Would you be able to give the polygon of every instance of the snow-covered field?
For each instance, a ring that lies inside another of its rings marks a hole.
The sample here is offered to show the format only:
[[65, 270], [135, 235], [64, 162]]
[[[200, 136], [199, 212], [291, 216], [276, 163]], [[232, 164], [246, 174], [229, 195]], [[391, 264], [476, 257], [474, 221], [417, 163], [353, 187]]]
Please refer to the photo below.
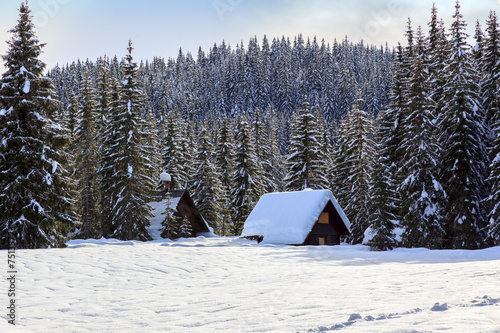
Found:
[[[71, 241], [67, 249], [33, 250], [18, 250], [18, 314], [21, 319], [18, 326], [8, 325], [4, 315], [0, 321], [0, 332], [254, 332], [325, 332], [338, 330], [344, 332], [500, 332], [500, 248], [472, 251], [433, 251], [422, 249], [399, 249], [389, 252], [371, 252], [364, 246], [301, 247], [258, 245], [254, 242], [232, 238], [201, 238], [177, 241], [125, 242], [111, 240]], [[0, 299], [4, 313], [7, 305], [7, 293], [2, 291]]]

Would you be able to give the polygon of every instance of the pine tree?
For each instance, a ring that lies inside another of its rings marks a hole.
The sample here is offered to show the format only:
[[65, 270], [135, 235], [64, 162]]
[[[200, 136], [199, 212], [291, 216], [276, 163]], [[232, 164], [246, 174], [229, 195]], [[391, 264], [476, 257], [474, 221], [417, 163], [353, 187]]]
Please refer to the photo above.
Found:
[[451, 54], [450, 63], [445, 67], [446, 79], [443, 97], [443, 107], [439, 126], [443, 131], [440, 139], [444, 154], [441, 160], [441, 177], [440, 181], [448, 197], [448, 204], [443, 209], [443, 214], [447, 239], [446, 247], [474, 249], [484, 247], [485, 233], [486, 211], [484, 200], [487, 196], [487, 187], [485, 183], [488, 169], [488, 156], [485, 145], [486, 140], [485, 117], [479, 101], [477, 79], [476, 73], [472, 65], [470, 48], [467, 44], [465, 30], [466, 25], [460, 13], [460, 6], [457, 1], [455, 14], [450, 35]]
[[440, 114], [443, 107], [443, 88], [445, 85], [445, 66], [447, 65], [450, 58], [450, 44], [446, 37], [446, 33], [443, 21], [437, 21], [437, 11], [434, 5], [433, 7], [431, 24], [429, 24], [431, 28], [429, 33], [428, 42], [428, 49], [426, 53], [429, 58], [429, 63], [428, 67], [429, 73], [429, 81], [431, 85], [432, 97], [436, 105], [435, 110], [436, 116]]
[[289, 191], [298, 190], [302, 190], [307, 188], [318, 189], [323, 189], [328, 188], [328, 181], [325, 174], [325, 158], [322, 154], [320, 140], [320, 134], [318, 128], [318, 122], [314, 115], [310, 112], [309, 105], [305, 97], [302, 108], [297, 116], [294, 124], [292, 130], [290, 146], [290, 153], [287, 159], [288, 171], [287, 175], [284, 180], [285, 184], [285, 189]]
[[52, 120], [60, 105], [55, 101], [55, 91], [51, 80], [44, 77], [45, 64], [39, 59], [44, 44], [40, 44], [35, 35], [29, 7], [23, 3], [20, 7], [18, 25], [12, 30], [13, 38], [8, 42], [9, 50], [3, 58], [7, 69], [0, 82], [0, 168], [2, 176], [0, 180], [0, 248], [32, 248], [63, 247], [66, 234], [73, 228], [74, 222], [71, 215], [72, 201], [65, 192], [70, 181], [61, 161], [64, 154], [62, 149], [68, 138], [66, 130]]
[[180, 223], [179, 229], [177, 233], [180, 239], [181, 238], [188, 238], [193, 236], [193, 233], [192, 226], [189, 220], [184, 216], [181, 220], [181, 225]]
[[166, 206], [164, 211], [161, 214], [165, 216], [161, 223], [162, 228], [161, 229], [161, 237], [168, 239], [176, 239], [180, 237], [178, 233], [178, 229], [179, 225], [177, 217], [175, 216], [176, 212], [171, 196], [167, 194], [165, 201]]
[[267, 192], [273, 192], [275, 185], [272, 180], [272, 174], [273, 168], [270, 162], [271, 156], [268, 138], [269, 134], [265, 132], [265, 128], [261, 118], [258, 107], [255, 111], [252, 126], [252, 134], [253, 144], [255, 148], [257, 160], [256, 162], [259, 166], [260, 173], [256, 179], [258, 186]]
[[145, 145], [151, 148], [149, 150], [145, 155], [146, 159], [148, 160], [150, 165], [148, 177], [154, 180], [158, 175], [162, 169], [162, 163], [163, 163], [160, 145], [160, 137], [158, 127], [159, 127], [155, 117], [150, 109], [148, 107], [145, 117], [145, 122], [146, 124], [145, 129], [147, 132]]
[[402, 245], [409, 247], [418, 247], [439, 248], [443, 246], [445, 234], [441, 218], [441, 209], [445, 196], [443, 189], [438, 180], [438, 160], [441, 150], [434, 138], [436, 134], [434, 111], [435, 104], [431, 97], [431, 91], [428, 72], [421, 56], [416, 56], [412, 60], [410, 77], [408, 83], [407, 104], [408, 116], [402, 123], [406, 137], [401, 144], [401, 149], [405, 152], [402, 159], [403, 169], [406, 173], [398, 191], [401, 195], [401, 226], [405, 229], [402, 238]]
[[236, 141], [233, 178], [233, 188], [231, 192], [232, 202], [233, 216], [231, 228], [231, 233], [238, 236], [241, 232], [244, 222], [250, 213], [260, 196], [261, 190], [256, 182], [256, 177], [259, 173], [258, 166], [256, 162], [255, 150], [251, 136], [248, 121], [243, 117], [239, 123], [235, 137]]
[[196, 172], [192, 177], [194, 180], [192, 194], [194, 202], [200, 213], [212, 228], [220, 231], [222, 222], [220, 213], [221, 187], [220, 175], [216, 171], [215, 166], [211, 160], [213, 153], [213, 149], [206, 129], [202, 128], [199, 135], [200, 139], [195, 165]]
[[114, 214], [114, 209], [117, 203], [118, 198], [116, 188], [116, 180], [115, 175], [118, 174], [120, 166], [116, 162], [120, 136], [122, 135], [120, 126], [121, 122], [120, 97], [120, 89], [118, 80], [114, 78], [111, 84], [111, 90], [108, 120], [107, 121], [109, 125], [104, 129], [102, 147], [102, 151], [99, 163], [99, 184], [101, 199], [101, 233], [103, 237], [108, 238], [114, 233], [116, 227], [113, 223], [115, 218]]
[[369, 215], [371, 238], [366, 244], [373, 250], [383, 251], [392, 249], [398, 245], [396, 237], [395, 230], [399, 223], [397, 211], [399, 211], [400, 204], [396, 191], [396, 185], [394, 182], [394, 165], [391, 160], [388, 141], [390, 137], [393, 127], [392, 115], [385, 109], [378, 114], [378, 130], [376, 136], [376, 149], [375, 160], [371, 185], [371, 196], [369, 204]]
[[358, 97], [353, 107], [346, 120], [344, 144], [342, 153], [343, 157], [343, 163], [337, 166], [341, 171], [347, 181], [344, 185], [346, 197], [341, 197], [341, 204], [347, 217], [351, 223], [351, 234], [348, 238], [348, 241], [353, 244], [361, 243], [364, 237], [364, 233], [369, 226], [368, 218], [369, 214], [370, 188], [374, 156], [374, 149], [375, 145], [373, 141], [374, 128], [372, 120], [368, 114], [361, 110], [364, 100]]
[[144, 119], [145, 103], [144, 96], [138, 85], [137, 64], [133, 62], [131, 41], [129, 43], [128, 52], [123, 66], [124, 78], [120, 91], [120, 97], [116, 114], [112, 114], [110, 122], [118, 134], [114, 142], [110, 143], [109, 148], [114, 150], [114, 162], [117, 174], [113, 175], [114, 185], [112, 190], [113, 214], [114, 238], [125, 240], [151, 240], [146, 227], [150, 224], [151, 208], [147, 203], [152, 201], [151, 192], [154, 187], [154, 182], [148, 176], [152, 167], [146, 157], [151, 154], [152, 147], [145, 145], [147, 138], [147, 126]]
[[[499, 111], [500, 107], [497, 96], [499, 92], [500, 76], [500, 32], [498, 20], [495, 12], [491, 12], [487, 22], [486, 36], [483, 42], [483, 49], [482, 56], [480, 61], [482, 77], [481, 84], [481, 97], [482, 105], [486, 113], [487, 122], [492, 128], [497, 120], [495, 118]], [[491, 137], [495, 137], [493, 133]]]
[[270, 181], [267, 192], [283, 191], [283, 181], [285, 174], [284, 158], [281, 152], [279, 139], [277, 134], [279, 130], [279, 119], [273, 106], [270, 106], [266, 115], [265, 128], [267, 135], [268, 153], [269, 151], [268, 160], [264, 162], [264, 171]]
[[229, 228], [229, 223], [231, 216], [231, 209], [230, 194], [233, 182], [232, 178], [233, 176], [233, 145], [229, 127], [226, 118], [224, 118], [218, 132], [218, 144], [216, 149], [215, 162], [217, 170], [220, 176], [221, 182], [221, 223], [219, 229], [216, 233], [221, 236], [225, 236], [228, 232]]
[[79, 112], [81, 116], [77, 126], [74, 141], [76, 155], [75, 175], [78, 180], [79, 197], [78, 200], [78, 209], [82, 225], [77, 236], [85, 239], [94, 238], [100, 238], [101, 232], [99, 203], [100, 199], [98, 187], [98, 166], [96, 162], [99, 158], [96, 136], [97, 136], [95, 125], [96, 117], [96, 98], [93, 85], [87, 72], [80, 93], [80, 108]]
[[188, 179], [188, 169], [186, 143], [186, 125], [177, 107], [164, 121], [162, 135], [162, 145], [163, 169], [172, 176], [172, 188], [181, 188], [186, 187]]
[[496, 135], [492, 145], [495, 158], [493, 160], [490, 167], [491, 172], [488, 181], [491, 186], [491, 193], [488, 200], [492, 208], [488, 216], [489, 226], [488, 238], [496, 245], [500, 245], [500, 116], [499, 116], [493, 126], [493, 131]]

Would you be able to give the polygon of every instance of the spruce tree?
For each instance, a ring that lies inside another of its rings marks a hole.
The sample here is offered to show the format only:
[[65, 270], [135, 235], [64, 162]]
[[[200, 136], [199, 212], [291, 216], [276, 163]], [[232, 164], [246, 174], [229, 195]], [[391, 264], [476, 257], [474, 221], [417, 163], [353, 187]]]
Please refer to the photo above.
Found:
[[283, 191], [283, 180], [285, 176], [285, 172], [284, 157], [281, 153], [280, 144], [278, 137], [279, 125], [278, 116], [272, 105], [268, 110], [266, 120], [265, 119], [267, 137], [268, 151], [269, 152], [268, 161], [264, 162], [264, 172], [270, 180], [270, 183], [267, 189], [268, 192]]
[[328, 188], [328, 181], [325, 174], [326, 173], [325, 156], [323, 156], [320, 138], [321, 134], [319, 131], [318, 121], [315, 116], [311, 113], [307, 99], [305, 98], [301, 109], [296, 117], [295, 122], [292, 129], [290, 145], [290, 153], [287, 159], [288, 172], [284, 180], [286, 191], [303, 190], [307, 188], [318, 189], [324, 189]]
[[261, 190], [256, 182], [256, 178], [259, 173], [258, 164], [257, 166], [255, 151], [248, 122], [244, 117], [239, 122], [235, 138], [235, 152], [233, 178], [233, 188], [231, 192], [233, 216], [231, 228], [231, 233], [238, 236], [241, 232], [245, 221], [257, 202], [261, 194]]
[[[491, 12], [487, 21], [486, 35], [483, 41], [483, 48], [482, 57], [480, 61], [480, 68], [482, 75], [480, 86], [481, 86], [481, 99], [482, 105], [486, 113], [487, 122], [490, 128], [492, 128], [497, 120], [496, 118], [500, 108], [499, 102], [497, 96], [498, 96], [500, 80], [500, 30], [497, 16], [495, 12]], [[490, 136], [494, 137], [494, 133]]]
[[192, 177], [193, 181], [192, 194], [194, 202], [200, 213], [212, 228], [220, 231], [222, 222], [220, 213], [221, 189], [221, 185], [220, 176], [217, 172], [214, 164], [211, 159], [213, 154], [213, 149], [206, 129], [202, 128], [200, 134], [198, 153], [195, 160], [195, 166], [196, 172]]
[[118, 80], [112, 78], [109, 112], [107, 121], [108, 125], [104, 130], [102, 137], [102, 151], [99, 163], [99, 183], [101, 199], [101, 235], [106, 238], [110, 237], [114, 232], [116, 227], [113, 223], [115, 218], [114, 208], [117, 203], [118, 198], [116, 190], [116, 180], [115, 175], [118, 174], [120, 166], [116, 162], [120, 136], [122, 135], [120, 125], [121, 121], [120, 100], [120, 88]]
[[165, 209], [162, 213], [164, 217], [161, 223], [162, 228], [161, 229], [161, 237], [168, 239], [175, 239], [179, 238], [178, 230], [179, 226], [178, 220], [176, 216], [175, 217], [176, 210], [173, 203], [171, 196], [167, 192], [166, 198], [164, 201], [166, 205]]
[[391, 159], [388, 141], [392, 132], [393, 126], [393, 121], [392, 116], [388, 110], [383, 110], [378, 115], [378, 127], [376, 135], [376, 150], [371, 185], [371, 197], [369, 203], [369, 218], [371, 237], [367, 244], [373, 250], [383, 251], [392, 249], [398, 245], [396, 237], [395, 230], [399, 224], [398, 215], [400, 204], [397, 196], [396, 187], [394, 180], [394, 165]]
[[215, 160], [215, 164], [221, 180], [221, 223], [217, 231], [217, 235], [224, 236], [228, 233], [229, 227], [229, 223], [231, 216], [231, 204], [230, 197], [233, 181], [232, 179], [233, 175], [233, 150], [232, 135], [231, 135], [227, 119], [224, 118], [218, 132], [218, 143], [216, 149]]
[[256, 150], [257, 164], [259, 164], [259, 169], [261, 173], [256, 180], [261, 188], [267, 192], [273, 192], [275, 186], [272, 175], [273, 167], [271, 164], [271, 155], [268, 138], [269, 133], [266, 132], [264, 124], [261, 119], [260, 112], [258, 108], [255, 111], [252, 126], [252, 134], [253, 144]]
[[438, 161], [441, 151], [440, 146], [436, 144], [435, 111], [435, 104], [431, 97], [431, 91], [428, 72], [421, 56], [417, 56], [412, 59], [411, 70], [412, 75], [409, 77], [406, 109], [409, 116], [405, 118], [402, 125], [406, 136], [401, 144], [401, 149], [405, 152], [402, 159], [402, 169], [406, 172], [398, 191], [401, 195], [401, 225], [404, 229], [402, 237], [402, 245], [409, 247], [441, 248], [444, 244], [445, 232], [442, 224], [441, 209], [445, 196], [443, 189], [438, 180]]
[[488, 199], [488, 201], [491, 206], [491, 210], [488, 216], [489, 226], [488, 238], [496, 245], [500, 245], [500, 116], [498, 116], [493, 128], [493, 133], [495, 133], [495, 138], [492, 143], [494, 158], [490, 167], [491, 172], [488, 181], [491, 187], [491, 193]]
[[73, 228], [74, 222], [71, 215], [72, 201], [67, 195], [69, 179], [62, 160], [64, 153], [62, 149], [68, 138], [64, 128], [53, 122], [55, 114], [60, 106], [55, 100], [55, 93], [52, 81], [44, 76], [45, 65], [39, 58], [43, 46], [36, 37], [29, 7], [23, 3], [20, 7], [18, 25], [11, 31], [13, 38], [8, 42], [9, 50], [3, 57], [7, 70], [2, 76], [0, 83], [0, 168], [2, 175], [0, 182], [0, 248], [34, 248], [63, 247], [67, 233]]
[[100, 216], [100, 200], [98, 184], [98, 166], [96, 162], [99, 158], [97, 143], [97, 134], [95, 126], [96, 120], [96, 98], [94, 88], [89, 76], [87, 72], [80, 93], [80, 107], [79, 114], [81, 115], [76, 130], [74, 141], [76, 155], [75, 176], [78, 182], [79, 195], [77, 205], [80, 217], [81, 225], [78, 236], [85, 239], [94, 238], [100, 238], [101, 233]]
[[149, 169], [150, 174], [146, 175], [153, 180], [157, 178], [162, 169], [162, 163], [163, 163], [161, 151], [159, 126], [157, 121], [150, 108], [148, 108], [146, 112], [145, 119], [146, 140], [145, 145], [151, 148], [145, 154], [145, 156], [151, 166]]
[[188, 172], [186, 142], [186, 124], [177, 107], [164, 120], [161, 140], [162, 144], [163, 169], [172, 176], [172, 188], [182, 188], [186, 187], [189, 176]]
[[429, 58], [429, 64], [428, 68], [429, 72], [429, 81], [431, 85], [432, 97], [436, 104], [435, 111], [437, 117], [443, 108], [444, 104], [443, 95], [443, 91], [446, 79], [445, 76], [445, 68], [447, 65], [450, 58], [450, 44], [446, 37], [444, 22], [434, 19], [430, 26], [435, 25], [435, 29], [431, 29], [428, 41], [429, 48], [426, 52]]
[[447, 238], [446, 247], [472, 249], [485, 247], [486, 212], [484, 200], [488, 195], [485, 181], [488, 170], [488, 156], [485, 145], [486, 139], [485, 117], [478, 95], [479, 90], [476, 72], [472, 65], [470, 49], [466, 40], [467, 36], [465, 32], [466, 25], [460, 12], [460, 6], [457, 1], [456, 9], [450, 35], [451, 60], [445, 69], [446, 81], [443, 94], [443, 107], [439, 126], [442, 130], [440, 141], [444, 152], [441, 159], [441, 172], [440, 181], [447, 195], [447, 204], [442, 210]]
[[112, 212], [113, 225], [115, 229], [112, 237], [123, 240], [140, 240], [144, 241], [152, 239], [146, 230], [150, 223], [149, 219], [152, 215], [151, 208], [147, 203], [152, 201], [151, 193], [154, 188], [154, 183], [150, 176], [152, 167], [146, 156], [151, 154], [152, 147], [146, 145], [148, 131], [144, 117], [145, 101], [143, 93], [139, 87], [138, 82], [137, 64], [133, 62], [132, 53], [132, 45], [129, 41], [128, 53], [123, 66], [124, 80], [120, 88], [120, 97], [116, 112], [111, 117], [110, 121], [118, 134], [115, 138], [115, 141], [110, 143], [109, 148], [114, 150], [114, 161], [116, 172], [113, 176], [114, 184], [111, 194], [114, 204]]
[[367, 113], [361, 110], [364, 102], [362, 98], [358, 98], [353, 107], [346, 120], [346, 127], [343, 150], [341, 153], [344, 157], [344, 162], [337, 167], [343, 169], [344, 176], [347, 181], [344, 185], [346, 197], [343, 197], [341, 203], [345, 213], [351, 223], [351, 233], [347, 240], [354, 245], [362, 242], [364, 237], [364, 233], [369, 226], [369, 211], [370, 189], [374, 156], [374, 149], [375, 145], [373, 141], [374, 128], [373, 121]]
[[193, 231], [192, 226], [189, 220], [184, 216], [181, 220], [177, 233], [180, 239], [181, 238], [188, 238], [193, 236]]

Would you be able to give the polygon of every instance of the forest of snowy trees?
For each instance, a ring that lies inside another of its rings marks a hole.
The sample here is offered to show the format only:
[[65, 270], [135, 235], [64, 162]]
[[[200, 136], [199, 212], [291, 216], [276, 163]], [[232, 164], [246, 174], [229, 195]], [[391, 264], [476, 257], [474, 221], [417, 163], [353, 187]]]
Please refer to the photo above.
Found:
[[[375, 250], [387, 250], [398, 246], [436, 248], [480, 248], [500, 244], [500, 30], [495, 12], [490, 14], [484, 32], [478, 22], [474, 47], [469, 46], [458, 2], [452, 27], [446, 27], [433, 7], [427, 34], [422, 27], [413, 28], [409, 19], [406, 33], [407, 45], [390, 49], [350, 43], [347, 39], [329, 44], [296, 36], [293, 42], [284, 37], [271, 40], [252, 38], [245, 48], [243, 42], [234, 49], [224, 43], [212, 47], [207, 53], [200, 49], [196, 58], [181, 51], [176, 59], [157, 58], [136, 64], [131, 42], [123, 59], [103, 57], [93, 61], [78, 62], [49, 69], [38, 59], [43, 45], [36, 39], [28, 5], [21, 5], [19, 22], [4, 59], [7, 69], [0, 80], [0, 248], [7, 248], [13, 240], [18, 248], [59, 247], [70, 237], [87, 238], [109, 237], [125, 240], [150, 240], [147, 229], [152, 209], [146, 204], [152, 201], [162, 170], [172, 175], [172, 188], [188, 188], [201, 214], [219, 235], [240, 235], [245, 220], [263, 193], [306, 189], [331, 189], [351, 222], [352, 234], [345, 240], [354, 245], [364, 241]], [[163, 230], [163, 235], [173, 235], [172, 230]]]

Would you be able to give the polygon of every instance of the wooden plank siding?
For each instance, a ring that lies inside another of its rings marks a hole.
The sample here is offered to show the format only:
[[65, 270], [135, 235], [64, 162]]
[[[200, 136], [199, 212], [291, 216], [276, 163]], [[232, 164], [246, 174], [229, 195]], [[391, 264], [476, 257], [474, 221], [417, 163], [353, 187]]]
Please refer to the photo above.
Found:
[[[190, 195], [188, 190], [172, 190], [167, 193], [172, 199], [176, 198], [180, 198], [176, 208], [176, 212], [174, 214], [177, 218], [178, 222], [181, 224], [182, 218], [186, 217], [191, 224], [192, 228], [192, 237], [196, 237], [198, 233], [210, 232], [207, 226], [195, 205]], [[164, 200], [166, 198], [166, 194], [163, 190], [156, 195], [158, 201]]]
[[317, 222], [314, 225], [306, 239], [302, 245], [340, 245], [340, 237], [343, 235], [348, 235], [348, 231], [333, 204], [329, 201], [320, 215]]

